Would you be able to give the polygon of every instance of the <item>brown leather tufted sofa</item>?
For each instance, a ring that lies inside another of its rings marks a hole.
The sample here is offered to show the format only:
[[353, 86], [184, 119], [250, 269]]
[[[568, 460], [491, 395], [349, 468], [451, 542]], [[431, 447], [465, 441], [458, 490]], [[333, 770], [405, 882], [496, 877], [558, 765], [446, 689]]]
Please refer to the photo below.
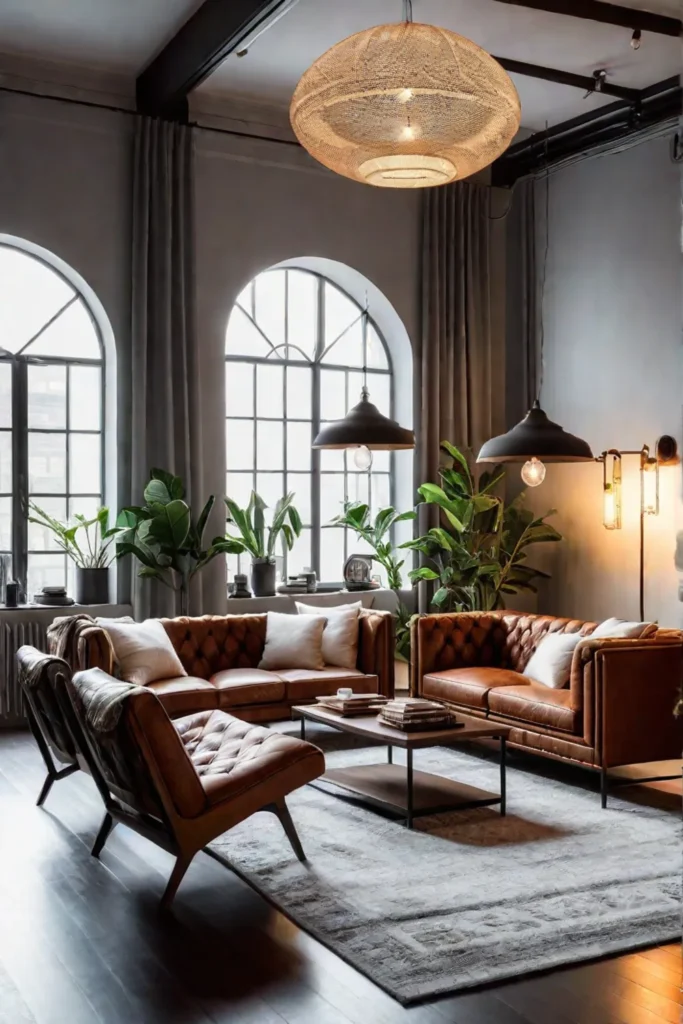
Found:
[[683, 741], [683, 725], [672, 715], [683, 677], [683, 635], [680, 631], [653, 628], [650, 636], [636, 640], [604, 639], [581, 643], [574, 654], [569, 685], [563, 689], [548, 688], [523, 675], [533, 651], [548, 632], [576, 633], [589, 638], [597, 623], [547, 616], [504, 612], [427, 615], [415, 620], [412, 629], [411, 693], [448, 704], [470, 715], [502, 721], [511, 726], [510, 745], [603, 770], [603, 802], [606, 770], [618, 766], [680, 758]]
[[[328, 668], [322, 671], [292, 670], [269, 672], [257, 669], [264, 649], [267, 619], [265, 614], [213, 616], [161, 620], [188, 676], [162, 680], [148, 684], [172, 718], [208, 710], [223, 709], [246, 721], [271, 721], [289, 718], [292, 705], [312, 702], [316, 696], [335, 693], [340, 686], [349, 686], [356, 692], [377, 692], [391, 697], [394, 691], [394, 645], [393, 618], [390, 612], [362, 609], [359, 616], [358, 659], [356, 669]], [[97, 667], [116, 676], [114, 650], [105, 628], [92, 622], [78, 621], [68, 654], [73, 672]], [[56, 653], [48, 630], [51, 653]]]

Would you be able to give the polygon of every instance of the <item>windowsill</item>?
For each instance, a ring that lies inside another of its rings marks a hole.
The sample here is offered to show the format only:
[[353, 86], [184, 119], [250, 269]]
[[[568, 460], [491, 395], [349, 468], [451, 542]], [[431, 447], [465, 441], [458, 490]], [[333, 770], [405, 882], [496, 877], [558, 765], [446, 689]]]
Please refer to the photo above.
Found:
[[112, 604], [86, 605], [75, 604], [66, 605], [21, 604], [17, 606], [10, 606], [0, 605], [0, 613], [37, 613], [60, 613], [66, 616], [76, 613], [83, 613], [90, 614], [94, 617], [103, 613], [107, 613], [108, 617], [112, 617], [112, 611], [119, 615], [125, 615], [130, 614], [132, 609], [130, 604], [110, 603]]

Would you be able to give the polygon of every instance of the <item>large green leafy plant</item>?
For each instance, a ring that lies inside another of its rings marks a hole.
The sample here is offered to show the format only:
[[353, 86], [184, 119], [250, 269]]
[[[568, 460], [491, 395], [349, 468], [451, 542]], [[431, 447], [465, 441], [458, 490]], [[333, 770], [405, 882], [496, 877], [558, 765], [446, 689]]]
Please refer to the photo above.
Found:
[[[399, 513], [392, 507], [380, 510], [372, 521], [369, 507], [365, 502], [345, 503], [343, 513], [333, 519], [331, 525], [346, 527], [351, 530], [368, 545], [372, 548], [375, 560], [386, 570], [388, 587], [397, 592], [401, 590], [403, 584], [401, 570], [405, 561], [397, 555], [391, 540], [391, 532], [394, 525], [399, 522], [416, 519], [415, 511]], [[398, 605], [396, 629], [396, 653], [406, 661], [409, 655], [411, 614], [399, 599]]]
[[274, 508], [272, 522], [266, 527], [265, 512], [268, 507], [263, 499], [253, 490], [248, 505], [245, 509], [240, 508], [234, 500], [226, 496], [227, 521], [236, 527], [240, 536], [226, 535], [226, 543], [232, 544], [231, 553], [249, 552], [254, 562], [274, 562], [277, 539], [281, 536], [286, 550], [291, 551], [295, 541], [301, 534], [302, 524], [300, 516], [293, 503], [295, 495], [292, 491], [279, 499]]
[[118, 534], [117, 557], [132, 555], [141, 563], [138, 573], [139, 577], [157, 580], [180, 593], [181, 614], [188, 614], [189, 585], [192, 578], [219, 554], [232, 553], [237, 550], [233, 544], [224, 538], [217, 538], [207, 547], [204, 543], [204, 534], [215, 500], [213, 495], [209, 497], [196, 520], [185, 498], [185, 488], [180, 477], [159, 469], [152, 469], [150, 480], [144, 490], [144, 505], [124, 508], [119, 514], [116, 525]]
[[432, 603], [441, 611], [493, 610], [504, 606], [506, 597], [525, 591], [537, 592], [536, 581], [549, 575], [527, 563], [528, 550], [532, 545], [560, 541], [562, 535], [546, 521], [551, 512], [539, 517], [524, 507], [523, 493], [509, 504], [494, 492], [504, 479], [505, 472], [502, 466], [496, 466], [475, 479], [464, 454], [449, 442], [442, 442], [441, 447], [447, 461], [440, 472], [441, 486], [427, 482], [418, 489], [424, 503], [440, 508], [442, 525], [430, 529], [427, 534], [401, 546], [422, 552], [428, 564], [409, 572], [412, 582], [433, 581], [436, 587]]
[[109, 509], [105, 507], [100, 508], [94, 517], [88, 519], [83, 514], [75, 514], [73, 524], [66, 524], [53, 517], [33, 501], [29, 501], [27, 518], [29, 522], [48, 530], [53, 536], [58, 547], [80, 568], [88, 569], [93, 568], [101, 569], [108, 568], [115, 556], [115, 550], [112, 546], [118, 530], [109, 526]]

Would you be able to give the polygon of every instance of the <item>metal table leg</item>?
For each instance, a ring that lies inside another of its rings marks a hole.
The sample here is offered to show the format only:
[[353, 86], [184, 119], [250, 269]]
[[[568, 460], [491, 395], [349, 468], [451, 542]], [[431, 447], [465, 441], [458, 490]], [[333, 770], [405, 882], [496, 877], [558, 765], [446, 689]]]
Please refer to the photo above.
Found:
[[501, 816], [506, 816], [506, 738], [501, 736], [500, 741], [500, 794], [501, 798], [500, 805], [500, 812]]
[[388, 763], [391, 764], [393, 763], [393, 749], [390, 745], [388, 748]]
[[406, 824], [407, 828], [412, 829], [413, 825], [413, 753], [411, 749], [407, 749], [406, 753], [407, 757], [406, 759], [407, 775], [406, 781], [407, 785], [407, 802], [406, 800], [407, 811]]
[[306, 739], [305, 722], [305, 718], [302, 716], [300, 720], [301, 726], [301, 739], [304, 740]]

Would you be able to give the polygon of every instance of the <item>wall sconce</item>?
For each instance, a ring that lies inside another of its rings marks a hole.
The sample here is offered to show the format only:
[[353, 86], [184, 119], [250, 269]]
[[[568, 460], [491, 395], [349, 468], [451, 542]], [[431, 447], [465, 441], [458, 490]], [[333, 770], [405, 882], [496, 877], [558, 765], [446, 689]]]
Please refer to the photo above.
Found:
[[606, 529], [611, 530], [622, 529], [622, 457], [620, 452], [614, 449], [604, 453], [602, 457], [603, 465], [603, 523]]
[[597, 460], [603, 463], [603, 523], [606, 529], [615, 530], [622, 528], [622, 458], [625, 455], [638, 455], [640, 460], [640, 618], [644, 621], [645, 516], [658, 515], [660, 510], [659, 493], [659, 478], [660, 466], [679, 463], [677, 444], [674, 438], [664, 434], [655, 444], [655, 454], [651, 456], [649, 447], [645, 445], [639, 450], [620, 450], [613, 449], [603, 452]]

